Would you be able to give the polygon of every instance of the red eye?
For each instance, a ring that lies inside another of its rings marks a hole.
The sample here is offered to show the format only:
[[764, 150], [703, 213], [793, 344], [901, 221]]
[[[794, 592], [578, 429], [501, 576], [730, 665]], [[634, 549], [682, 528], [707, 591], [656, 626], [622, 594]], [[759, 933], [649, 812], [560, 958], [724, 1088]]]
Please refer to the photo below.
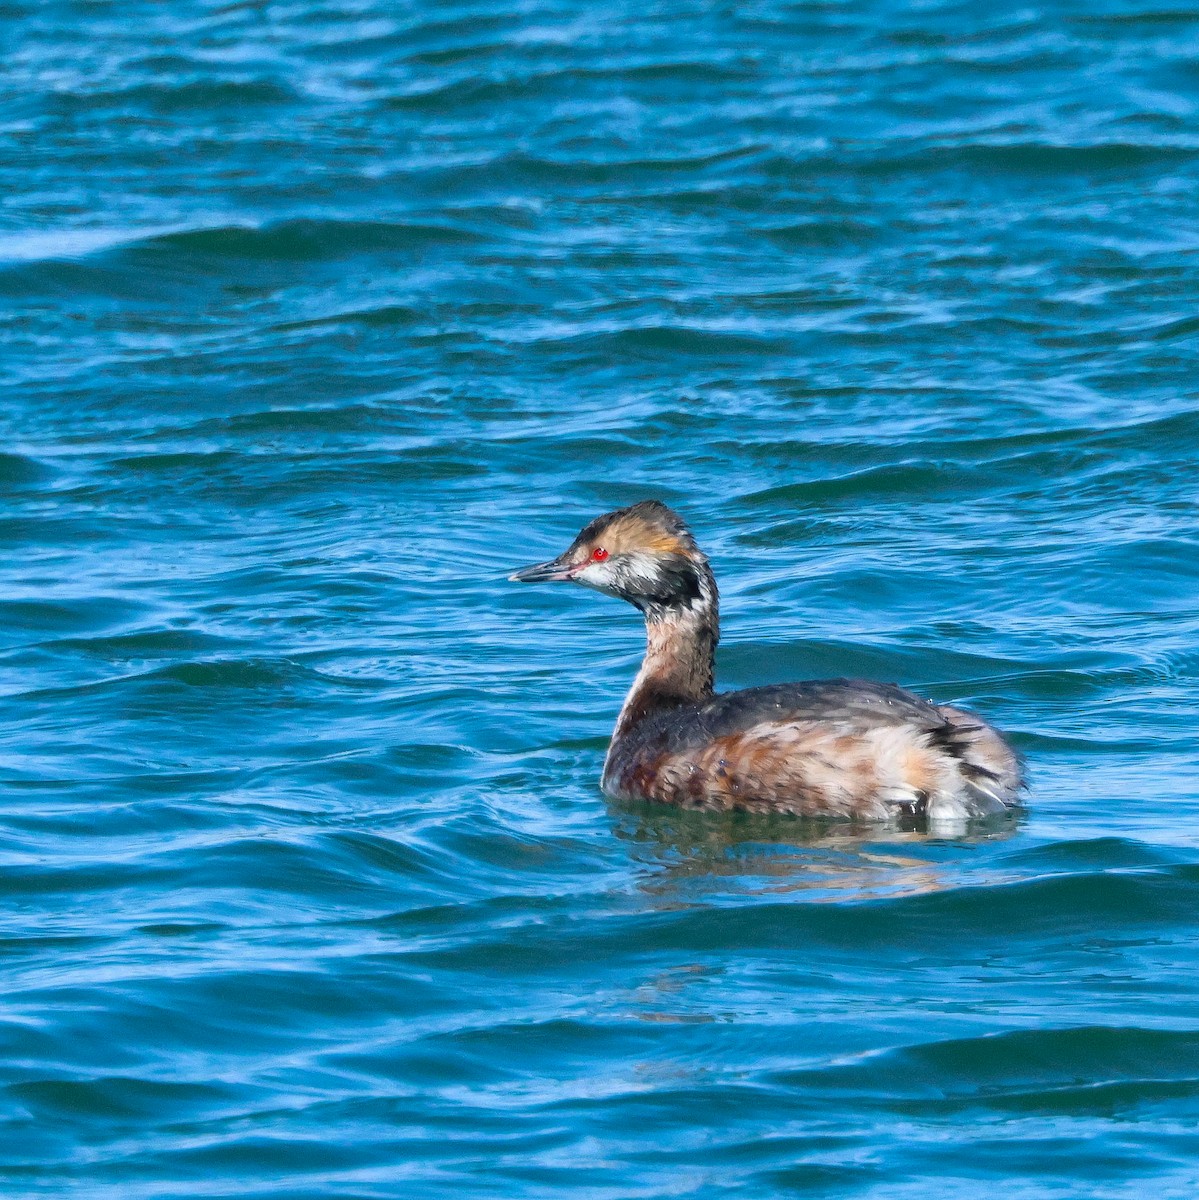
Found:
[[609, 557], [609, 551], [601, 547], [594, 549], [591, 556], [591, 561], [601, 562], [605, 560]]

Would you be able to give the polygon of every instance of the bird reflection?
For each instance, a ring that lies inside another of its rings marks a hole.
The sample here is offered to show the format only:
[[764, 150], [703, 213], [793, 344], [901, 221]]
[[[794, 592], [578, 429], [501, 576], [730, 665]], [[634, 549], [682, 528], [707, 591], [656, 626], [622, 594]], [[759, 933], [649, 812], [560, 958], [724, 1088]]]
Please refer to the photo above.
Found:
[[640, 888], [664, 904], [685, 906], [733, 893], [762, 896], [801, 892], [809, 902], [844, 902], [929, 893], [961, 885], [958, 850], [1004, 840], [1016, 833], [1023, 816], [1018, 812], [1007, 813], [952, 830], [920, 828], [919, 823], [886, 828], [798, 821], [784, 816], [700, 812], [646, 805], [612, 810], [615, 835], [630, 846], [633, 858], [645, 868]]

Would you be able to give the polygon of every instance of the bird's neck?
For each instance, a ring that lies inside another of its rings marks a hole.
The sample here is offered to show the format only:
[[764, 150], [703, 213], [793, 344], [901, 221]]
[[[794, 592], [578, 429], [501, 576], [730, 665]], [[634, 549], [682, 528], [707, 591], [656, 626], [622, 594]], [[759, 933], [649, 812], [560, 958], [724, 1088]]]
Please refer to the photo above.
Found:
[[714, 694], [714, 655], [719, 636], [718, 600], [715, 585], [707, 565], [703, 563], [699, 598], [676, 607], [662, 606], [646, 610], [647, 645], [642, 665], [622, 707], [613, 737], [613, 742], [647, 716], [657, 711], [704, 701]]

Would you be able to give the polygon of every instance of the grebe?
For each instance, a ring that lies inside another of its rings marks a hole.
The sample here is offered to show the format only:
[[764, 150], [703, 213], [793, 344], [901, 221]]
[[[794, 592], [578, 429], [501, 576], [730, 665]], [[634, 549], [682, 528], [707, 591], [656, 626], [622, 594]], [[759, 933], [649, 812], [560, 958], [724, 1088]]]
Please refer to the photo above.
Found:
[[1016, 807], [1023, 782], [1021, 759], [1000, 733], [971, 712], [925, 701], [897, 685], [847, 679], [782, 684], [714, 694], [714, 652], [719, 636], [718, 592], [710, 566], [680, 516], [659, 501], [646, 501], [600, 516], [585, 526], [561, 556], [510, 575], [515, 582], [570, 581], [631, 602], [644, 614], [647, 633], [646, 657], [619, 714], [604, 765], [601, 786], [613, 799], [657, 801], [687, 807], [770, 812], [857, 821], [924, 820], [936, 824], [992, 815]]

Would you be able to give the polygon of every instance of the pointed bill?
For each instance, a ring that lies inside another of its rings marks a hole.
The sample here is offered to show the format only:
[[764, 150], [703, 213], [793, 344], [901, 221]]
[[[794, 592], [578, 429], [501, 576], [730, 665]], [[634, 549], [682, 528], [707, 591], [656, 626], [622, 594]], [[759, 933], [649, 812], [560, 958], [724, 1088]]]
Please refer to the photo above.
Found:
[[528, 583], [559, 581], [570, 581], [573, 577], [575, 569], [564, 555], [550, 561], [529, 566], [516, 571], [508, 577], [510, 581]]

